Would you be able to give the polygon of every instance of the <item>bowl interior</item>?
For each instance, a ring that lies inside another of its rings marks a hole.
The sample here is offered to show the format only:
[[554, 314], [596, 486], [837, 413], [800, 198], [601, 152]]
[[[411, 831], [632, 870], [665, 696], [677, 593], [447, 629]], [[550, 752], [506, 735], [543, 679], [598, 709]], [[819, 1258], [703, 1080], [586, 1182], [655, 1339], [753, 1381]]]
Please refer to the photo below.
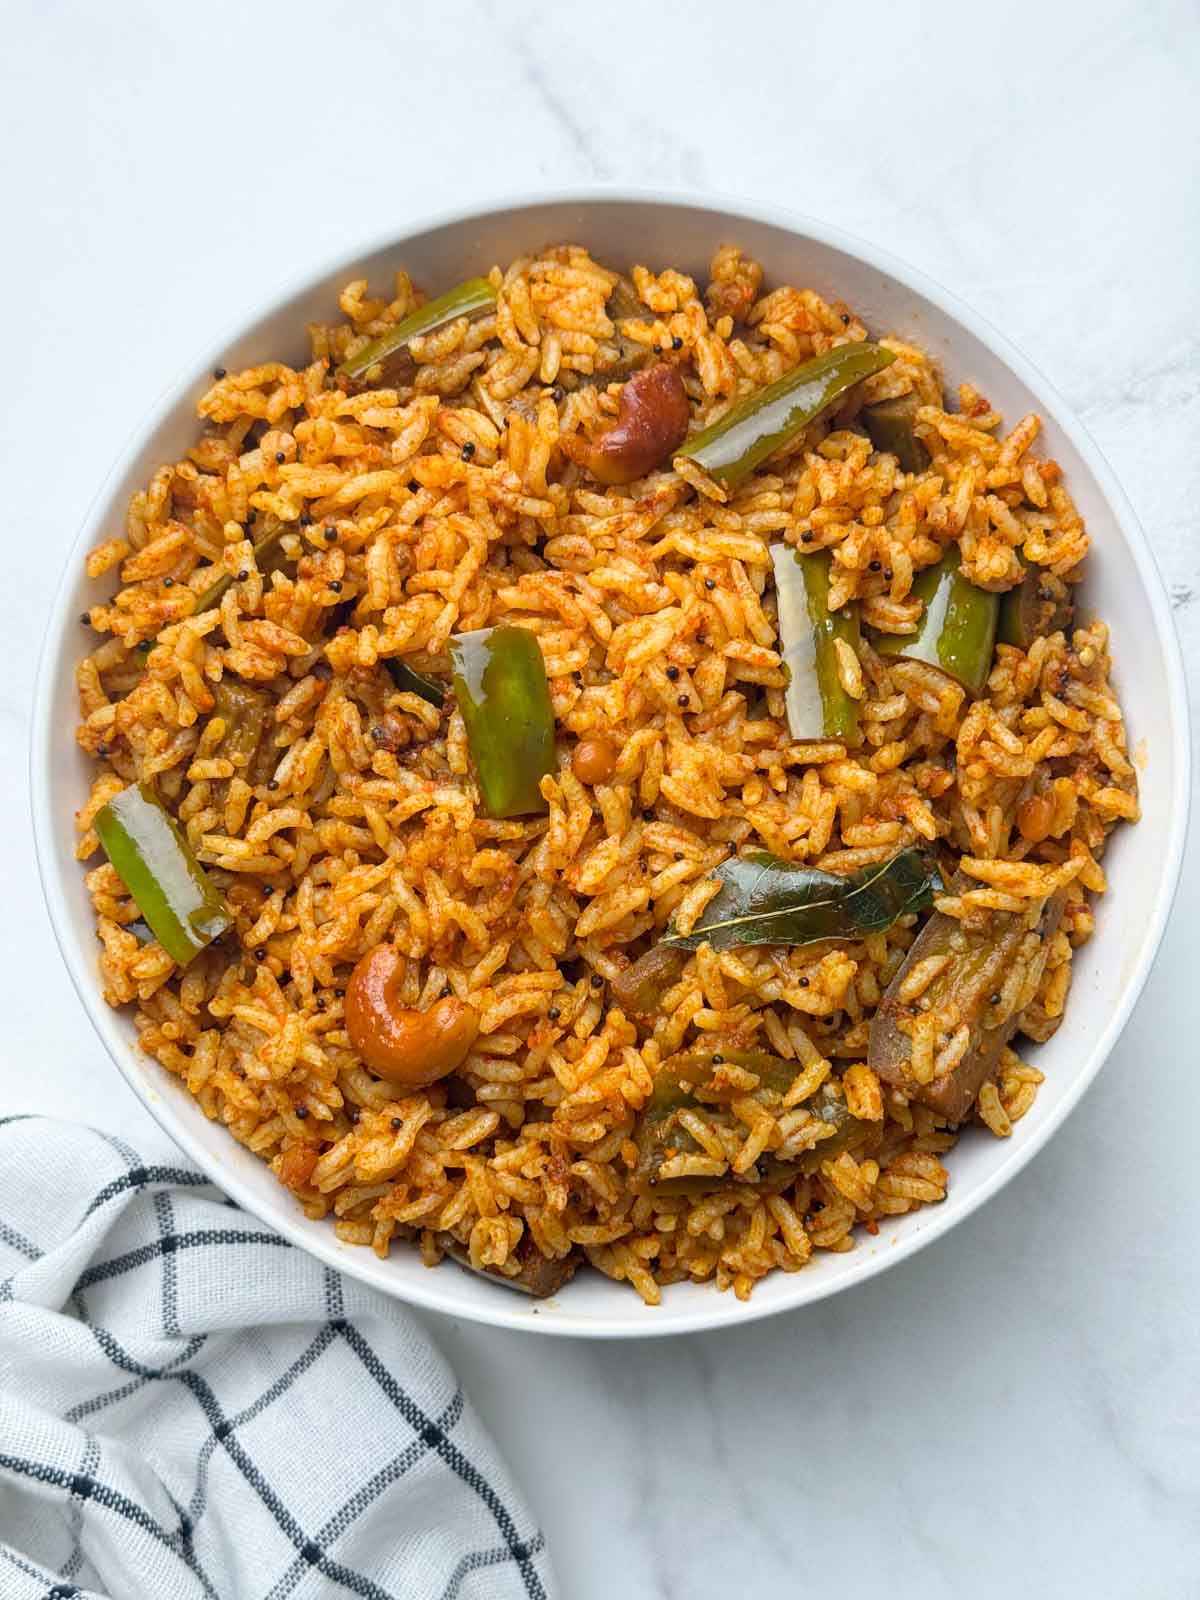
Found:
[[[658, 196], [596, 197], [515, 203], [484, 214], [451, 218], [344, 262], [279, 299], [196, 365], [149, 417], [103, 490], [81, 534], [49, 625], [35, 720], [32, 779], [39, 860], [56, 934], [83, 1002], [125, 1077], [170, 1134], [239, 1202], [322, 1259], [400, 1297], [460, 1317], [542, 1331], [605, 1336], [646, 1336], [732, 1323], [817, 1299], [874, 1273], [953, 1225], [1009, 1178], [1057, 1125], [1097, 1071], [1132, 1006], [1158, 942], [1178, 871], [1186, 809], [1187, 735], [1181, 671], [1166, 599], [1143, 537], [1099, 454], [1040, 377], [979, 319], [909, 269], [816, 223]], [[703, 280], [714, 247], [734, 241], [764, 264], [768, 284], [795, 283], [850, 302], [874, 332], [897, 331], [939, 358], [949, 385], [969, 379], [1012, 421], [1032, 409], [1045, 423], [1041, 449], [1057, 458], [1092, 535], [1093, 551], [1082, 596], [1084, 610], [1108, 619], [1114, 634], [1115, 676], [1140, 768], [1144, 817], [1138, 828], [1119, 830], [1106, 861], [1115, 896], [1101, 904], [1097, 936], [1078, 953], [1067, 1023], [1034, 1057], [1047, 1077], [1034, 1108], [1007, 1142], [969, 1132], [950, 1155], [951, 1191], [943, 1206], [884, 1225], [847, 1255], [819, 1254], [800, 1275], [776, 1274], [760, 1283], [746, 1306], [708, 1286], [675, 1285], [658, 1309], [645, 1309], [630, 1288], [584, 1273], [559, 1298], [536, 1306], [449, 1264], [432, 1273], [403, 1247], [385, 1261], [338, 1242], [327, 1224], [308, 1222], [264, 1165], [208, 1120], [175, 1080], [136, 1051], [131, 1023], [100, 999], [92, 920], [74, 850], [73, 813], [87, 791], [87, 765], [70, 736], [78, 714], [74, 686], [79, 611], [107, 597], [108, 584], [87, 581], [81, 553], [122, 522], [128, 497], [162, 461], [178, 457], [196, 437], [195, 403], [216, 360], [231, 368], [267, 359], [306, 360], [305, 324], [335, 315], [337, 291], [351, 277], [367, 276], [378, 286], [400, 265], [433, 291], [532, 249], [564, 239], [580, 242], [610, 265], [677, 265]]]

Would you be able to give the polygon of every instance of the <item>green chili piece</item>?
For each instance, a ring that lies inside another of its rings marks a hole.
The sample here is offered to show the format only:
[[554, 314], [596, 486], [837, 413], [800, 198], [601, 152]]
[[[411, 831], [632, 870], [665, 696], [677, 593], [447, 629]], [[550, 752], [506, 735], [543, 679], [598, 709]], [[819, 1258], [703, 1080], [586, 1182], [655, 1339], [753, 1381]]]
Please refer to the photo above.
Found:
[[1029, 566], [1021, 583], [1001, 596], [997, 632], [997, 641], [1028, 651], [1037, 638], [1069, 627], [1073, 616], [1073, 606], [1067, 586], [1051, 575]]
[[441, 684], [418, 673], [404, 662], [396, 658], [390, 658], [383, 662], [399, 690], [415, 693], [439, 709], [444, 705], [445, 691]]
[[492, 284], [486, 278], [471, 278], [441, 296], [427, 303], [372, 341], [337, 368], [337, 377], [356, 383], [363, 381], [371, 373], [373, 382], [380, 383], [402, 370], [408, 359], [408, 347], [413, 338], [427, 334], [463, 316], [474, 317], [495, 308], [497, 296]]
[[[826, 1083], [804, 1108], [832, 1128], [834, 1132], [795, 1157], [762, 1156], [751, 1170], [739, 1175], [730, 1170], [712, 1175], [661, 1177], [662, 1168], [673, 1156], [705, 1153], [679, 1120], [680, 1110], [719, 1106], [743, 1091], [716, 1089], [718, 1061], [711, 1052], [687, 1052], [665, 1061], [656, 1074], [650, 1099], [640, 1115], [634, 1135], [637, 1155], [630, 1186], [639, 1194], [675, 1195], [700, 1194], [741, 1182], [768, 1190], [785, 1188], [800, 1173], [818, 1172], [821, 1162], [851, 1147], [872, 1147], [878, 1143], [880, 1126], [857, 1121], [850, 1113], [840, 1092]], [[775, 1112], [801, 1069], [797, 1061], [783, 1061], [762, 1051], [722, 1049], [720, 1060], [756, 1073], [760, 1084], [748, 1093]]]
[[[634, 1136], [638, 1154], [631, 1182], [636, 1192], [668, 1195], [701, 1193], [734, 1182], [754, 1183], [753, 1171], [740, 1179], [731, 1174], [660, 1178], [661, 1167], [674, 1155], [702, 1153], [699, 1145], [678, 1121], [679, 1111], [700, 1105], [697, 1093], [713, 1076], [719, 1063], [715, 1063], [712, 1052], [699, 1050], [682, 1053], [664, 1062], [655, 1075], [651, 1096], [640, 1116]], [[800, 1067], [758, 1051], [726, 1051], [721, 1059], [759, 1074], [760, 1088], [781, 1097], [789, 1089]]]
[[881, 635], [873, 644], [879, 654], [928, 662], [953, 678], [974, 696], [982, 692], [991, 669], [1000, 597], [973, 584], [961, 573], [959, 549], [951, 547], [939, 563], [922, 571], [913, 582], [912, 594], [925, 603], [916, 633], [897, 635]]
[[865, 429], [875, 450], [895, 455], [902, 470], [908, 473], [921, 473], [928, 467], [930, 460], [929, 451], [913, 431], [917, 412], [922, 402], [916, 394], [911, 393], [863, 407], [858, 419]]
[[723, 501], [746, 480], [757, 467], [793, 439], [857, 383], [889, 366], [895, 358], [891, 352], [869, 342], [839, 346], [797, 367], [776, 382], [748, 396], [713, 425], [685, 442], [675, 457], [701, 469], [712, 484], [711, 496]]
[[124, 789], [102, 808], [93, 822], [109, 860], [133, 898], [153, 936], [179, 966], [185, 966], [233, 924], [223, 900], [202, 869], [181, 830], [148, 784], [139, 784]]
[[858, 703], [842, 688], [835, 640], [842, 639], [858, 656], [861, 640], [857, 603], [851, 602], [832, 614], [828, 607], [832, 556], [826, 551], [804, 556], [782, 543], [770, 549], [775, 575], [781, 655], [790, 675], [785, 700], [789, 731], [796, 740], [831, 738], [855, 744], [859, 737]]
[[[224, 573], [196, 598], [191, 615], [199, 614], [218, 606], [235, 578], [232, 574]], [[266, 530], [252, 545], [256, 563], [273, 551], [286, 529], [287, 525], [272, 518]]]
[[513, 625], [455, 635], [449, 643], [454, 685], [486, 810], [495, 819], [547, 811], [547, 805], [539, 789], [540, 779], [555, 770], [554, 717], [543, 658], [535, 635]]

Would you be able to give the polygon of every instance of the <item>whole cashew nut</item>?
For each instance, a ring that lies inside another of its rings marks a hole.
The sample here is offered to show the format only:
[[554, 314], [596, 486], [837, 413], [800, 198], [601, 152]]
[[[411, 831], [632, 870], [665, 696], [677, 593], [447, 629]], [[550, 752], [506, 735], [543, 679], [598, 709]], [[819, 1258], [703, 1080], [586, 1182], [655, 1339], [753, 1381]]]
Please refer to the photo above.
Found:
[[478, 1034], [479, 1016], [474, 1007], [453, 997], [445, 997], [424, 1011], [401, 1007], [396, 1003], [395, 987], [402, 970], [402, 958], [394, 946], [384, 944], [373, 949], [358, 961], [345, 992], [345, 1020], [351, 1042], [367, 1066], [382, 1078], [407, 1088], [422, 1088], [453, 1072], [466, 1058]]
[[671, 457], [687, 432], [689, 416], [688, 398], [678, 368], [665, 362], [635, 372], [622, 389], [616, 423], [582, 452], [582, 463], [596, 480], [607, 485], [626, 484], [646, 475]]

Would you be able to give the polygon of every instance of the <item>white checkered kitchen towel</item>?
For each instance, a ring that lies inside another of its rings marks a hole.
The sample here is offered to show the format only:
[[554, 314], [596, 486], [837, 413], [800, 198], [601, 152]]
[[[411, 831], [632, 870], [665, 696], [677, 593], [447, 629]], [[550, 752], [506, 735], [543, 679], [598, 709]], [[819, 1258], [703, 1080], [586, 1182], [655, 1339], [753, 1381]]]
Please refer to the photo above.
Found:
[[37, 1117], [0, 1119], [0, 1596], [12, 1600], [97, 1596], [120, 1600], [328, 1600], [341, 1595], [380, 1600], [551, 1600], [557, 1591], [542, 1536], [447, 1365], [403, 1307], [321, 1266], [232, 1205], [169, 1146], [138, 1151], [90, 1129]]

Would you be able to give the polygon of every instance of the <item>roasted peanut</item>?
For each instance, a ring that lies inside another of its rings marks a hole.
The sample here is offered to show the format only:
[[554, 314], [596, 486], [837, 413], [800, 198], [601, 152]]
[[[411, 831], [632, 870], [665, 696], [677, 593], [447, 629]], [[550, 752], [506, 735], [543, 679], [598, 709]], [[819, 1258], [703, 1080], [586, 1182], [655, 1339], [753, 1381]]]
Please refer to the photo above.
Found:
[[622, 390], [616, 423], [583, 452], [582, 463], [597, 481], [607, 485], [623, 485], [643, 476], [670, 458], [686, 433], [689, 417], [688, 400], [678, 368], [663, 362], [633, 374]]
[[580, 782], [590, 786], [606, 783], [612, 777], [616, 761], [616, 751], [611, 741], [603, 737], [591, 737], [580, 740], [572, 756], [572, 771]]
[[1050, 834], [1054, 813], [1054, 803], [1052, 798], [1045, 794], [1035, 794], [1029, 796], [1017, 809], [1017, 826], [1022, 838], [1029, 843], [1040, 843]]
[[711, 285], [705, 293], [710, 319], [714, 322], [727, 315], [735, 322], [744, 321], [756, 297], [756, 287], [752, 282], [733, 280]]
[[451, 1073], [462, 1064], [478, 1034], [479, 1017], [475, 1008], [453, 997], [442, 998], [426, 1011], [404, 1008], [396, 1003], [395, 989], [403, 959], [393, 945], [379, 945], [359, 960], [345, 992], [345, 1021], [352, 1045], [372, 1071], [387, 1080], [407, 1088], [421, 1088]]
[[293, 1143], [285, 1148], [279, 1159], [277, 1171], [280, 1182], [293, 1191], [299, 1190], [307, 1186], [320, 1154], [319, 1148], [299, 1143]]

